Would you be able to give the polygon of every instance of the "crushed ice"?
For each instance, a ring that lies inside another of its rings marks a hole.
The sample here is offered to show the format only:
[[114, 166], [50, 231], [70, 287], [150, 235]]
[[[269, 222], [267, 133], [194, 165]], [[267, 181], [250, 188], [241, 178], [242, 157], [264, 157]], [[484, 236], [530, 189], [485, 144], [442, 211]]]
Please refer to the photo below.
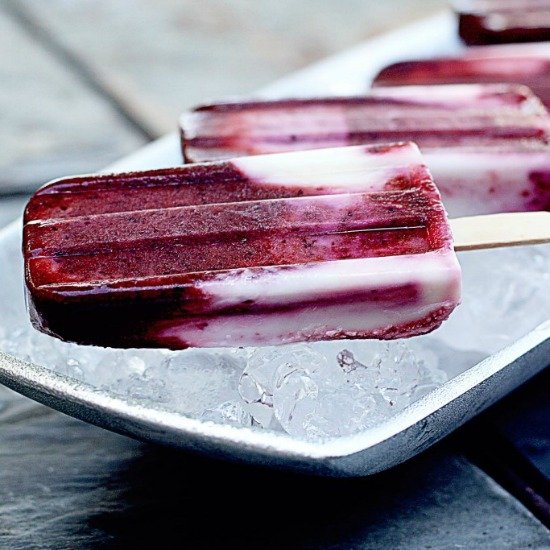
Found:
[[460, 256], [464, 274], [463, 303], [441, 329], [427, 336], [392, 342], [366, 341], [326, 342], [260, 348], [170, 351], [160, 350], [114, 350], [65, 344], [31, 329], [23, 304], [22, 277], [15, 249], [19, 245], [14, 238], [10, 246], [0, 251], [0, 265], [5, 266], [0, 274], [0, 300], [3, 316], [0, 320], [0, 349], [18, 357], [38, 364], [128, 399], [218, 423], [281, 430], [299, 438], [314, 439], [347, 435], [366, 429], [393, 415], [446, 381], [525, 334], [550, 317], [550, 246], [529, 247], [466, 253]]

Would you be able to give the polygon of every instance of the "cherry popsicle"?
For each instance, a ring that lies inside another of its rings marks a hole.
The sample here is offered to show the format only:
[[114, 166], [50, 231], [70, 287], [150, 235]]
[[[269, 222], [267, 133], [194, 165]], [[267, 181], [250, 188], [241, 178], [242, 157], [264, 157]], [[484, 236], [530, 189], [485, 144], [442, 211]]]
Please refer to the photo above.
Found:
[[452, 57], [443, 57], [425, 60], [411, 60], [394, 63], [381, 70], [374, 81], [374, 86], [395, 86], [482, 83], [518, 83], [528, 86], [548, 107], [550, 103], [550, 41], [524, 44], [508, 44], [467, 48], [459, 55]]
[[79, 343], [118, 347], [167, 347], [171, 348], [258, 345], [345, 338], [400, 338], [426, 333], [438, 327], [460, 300], [460, 274], [447, 218], [436, 188], [416, 146], [410, 143], [381, 146], [363, 146], [252, 157], [131, 174], [86, 176], [56, 181], [39, 190], [28, 204], [25, 215], [24, 250], [29, 309], [34, 327], [62, 339]]
[[459, 18], [459, 33], [464, 42], [471, 45], [545, 41], [550, 39], [550, 0], [453, 0], [453, 6]]

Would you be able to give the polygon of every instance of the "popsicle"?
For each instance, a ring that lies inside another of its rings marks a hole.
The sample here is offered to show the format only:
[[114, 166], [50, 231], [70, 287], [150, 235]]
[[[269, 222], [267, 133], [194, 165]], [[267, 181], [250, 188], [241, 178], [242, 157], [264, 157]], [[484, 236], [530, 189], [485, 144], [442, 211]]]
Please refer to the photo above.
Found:
[[433, 331], [447, 318], [460, 300], [460, 273], [445, 212], [437, 190], [416, 145], [410, 143], [379, 146], [361, 146], [249, 157], [138, 173], [85, 176], [54, 181], [33, 195], [25, 212], [24, 251], [29, 310], [35, 328], [68, 341], [112, 347], [166, 347], [171, 348], [258, 345], [345, 338], [401, 338]]
[[491, 83], [502, 82], [523, 84], [529, 87], [546, 105], [550, 105], [550, 41], [526, 44], [509, 44], [467, 48], [457, 57], [444, 57], [427, 60], [413, 60], [396, 63], [384, 68], [375, 79], [374, 86], [387, 86], [470, 83]]
[[521, 42], [533, 42], [550, 40], [550, 0], [454, 0], [453, 5], [459, 17], [459, 34], [467, 44], [476, 45]]
[[219, 103], [200, 106], [182, 116], [180, 121], [183, 153], [186, 160], [192, 162], [215, 160], [243, 155], [258, 154], [323, 147], [349, 145], [396, 140], [412, 140], [421, 146], [460, 145], [471, 143], [505, 143], [511, 139], [533, 139], [547, 142], [550, 125], [546, 110], [537, 97], [525, 86], [505, 85], [465, 85], [457, 86], [378, 88], [362, 96]]
[[366, 96], [224, 103], [203, 106], [183, 115], [181, 121], [183, 154], [188, 161], [211, 161], [238, 156], [374, 142], [385, 142], [397, 139], [415, 140], [421, 147], [429, 167], [442, 194], [446, 209], [452, 217], [500, 212], [550, 209], [550, 173], [549, 118], [545, 108], [529, 89], [522, 85], [487, 85], [413, 86], [375, 89]]

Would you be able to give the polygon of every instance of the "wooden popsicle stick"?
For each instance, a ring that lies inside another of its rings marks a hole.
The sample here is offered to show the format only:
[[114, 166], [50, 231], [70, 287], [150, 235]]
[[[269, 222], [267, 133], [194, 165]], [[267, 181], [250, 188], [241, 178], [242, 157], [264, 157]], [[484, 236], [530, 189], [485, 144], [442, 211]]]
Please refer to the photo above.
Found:
[[458, 218], [449, 220], [454, 238], [454, 247], [456, 251], [462, 251], [543, 243], [550, 242], [550, 212], [540, 212], [510, 213], [486, 215]]

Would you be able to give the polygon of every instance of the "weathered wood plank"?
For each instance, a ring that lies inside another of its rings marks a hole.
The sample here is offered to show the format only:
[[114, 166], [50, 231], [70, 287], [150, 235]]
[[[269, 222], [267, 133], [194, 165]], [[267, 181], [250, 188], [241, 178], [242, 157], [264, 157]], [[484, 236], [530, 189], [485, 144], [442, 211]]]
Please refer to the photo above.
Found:
[[64, 0], [10, 0], [12, 4], [25, 11], [34, 24], [48, 30], [52, 39], [68, 48], [93, 70], [105, 87], [118, 97], [127, 97], [131, 107], [140, 112], [146, 126], [156, 128], [161, 133], [173, 130], [180, 111], [196, 103], [228, 95], [248, 93], [287, 73], [356, 43], [373, 34], [423, 16], [446, 5], [445, 0], [386, 0], [382, 2], [348, 1], [286, 0], [237, 0], [230, 2], [219, 0], [194, 1], [190, 0], [140, 0], [80, 2], [68, 2]]
[[547, 548], [549, 534], [525, 509], [475, 468], [442, 445], [403, 466], [370, 479], [332, 480], [304, 477], [216, 462], [129, 440], [53, 412], [43, 417], [35, 411], [25, 421], [0, 423], [0, 545], [8, 548], [157, 547], [176, 542], [182, 547], [223, 548], [451, 548]]
[[550, 369], [547, 369], [533, 381], [517, 391], [504, 401], [493, 408], [488, 415], [488, 421], [494, 425], [499, 433], [513, 443], [520, 452], [550, 480], [550, 402], [548, 398], [550, 394]]
[[0, 65], [0, 111], [2, 115], [2, 124], [0, 128], [0, 193], [16, 191], [38, 185], [50, 179], [71, 173], [93, 171], [140, 146], [145, 141], [133, 132], [105, 100], [89, 90], [48, 53], [38, 46], [0, 9], [0, 49], [3, 53]]

